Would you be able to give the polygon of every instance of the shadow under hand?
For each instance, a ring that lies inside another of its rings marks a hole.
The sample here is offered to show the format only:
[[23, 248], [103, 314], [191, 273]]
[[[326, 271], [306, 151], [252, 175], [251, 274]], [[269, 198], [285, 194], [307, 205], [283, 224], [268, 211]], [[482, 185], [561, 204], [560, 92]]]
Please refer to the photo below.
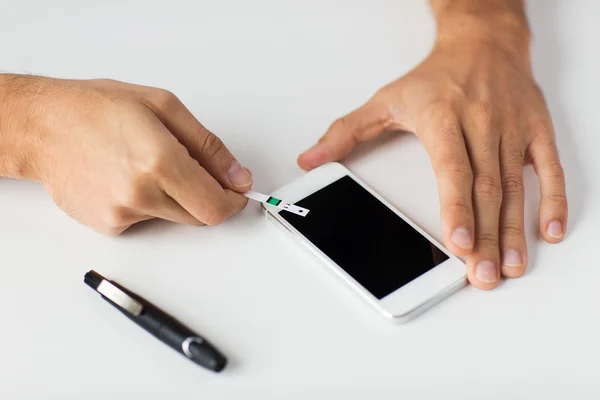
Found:
[[141, 237], [148, 236], [165, 235], [181, 229], [181, 225], [170, 221], [155, 218], [148, 220], [139, 222], [133, 225], [123, 232], [120, 236], [125, 238], [132, 237]]

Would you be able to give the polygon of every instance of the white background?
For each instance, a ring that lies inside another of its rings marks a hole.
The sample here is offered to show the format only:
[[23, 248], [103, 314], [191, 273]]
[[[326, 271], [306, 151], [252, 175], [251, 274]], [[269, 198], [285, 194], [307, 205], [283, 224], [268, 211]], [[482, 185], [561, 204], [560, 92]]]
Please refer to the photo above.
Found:
[[[311, 258], [263, 219], [255, 202], [239, 215], [216, 228], [184, 227], [162, 222], [146, 223], [117, 238], [104, 238], [66, 217], [36, 183], [0, 179], [0, 399], [354, 399], [505, 398], [583, 399], [600, 398], [600, 300], [598, 252], [600, 145], [597, 117], [600, 61], [597, 50], [599, 1], [527, 1], [534, 36], [533, 65], [552, 112], [567, 176], [570, 211], [569, 235], [563, 245], [547, 246], [537, 235], [538, 186], [533, 171], [527, 170], [527, 222], [531, 269], [522, 279], [508, 281], [490, 293], [467, 288], [407, 325], [390, 325]], [[167, 88], [176, 93], [208, 128], [217, 133], [254, 175], [256, 189], [267, 193], [303, 174], [294, 159], [323, 133], [331, 121], [365, 102], [379, 87], [408, 71], [428, 53], [436, 30], [425, 0], [195, 1], [134, 1], [0, 0], [0, 70], [76, 78], [105, 77]], [[435, 181], [425, 152], [411, 135], [391, 135], [354, 153], [344, 164], [439, 240], [440, 234]], [[232, 359], [229, 369], [216, 376], [192, 364], [131, 323], [82, 283], [84, 272], [93, 268], [153, 301], [216, 343]]]

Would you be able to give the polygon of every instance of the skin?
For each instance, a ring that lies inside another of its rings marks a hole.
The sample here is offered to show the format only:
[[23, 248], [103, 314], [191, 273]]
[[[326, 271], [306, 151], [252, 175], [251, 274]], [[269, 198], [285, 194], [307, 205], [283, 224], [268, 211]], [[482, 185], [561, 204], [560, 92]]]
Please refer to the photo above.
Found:
[[436, 175], [441, 207], [441, 221], [445, 244], [453, 253], [466, 258], [469, 281], [480, 289], [493, 289], [502, 276], [514, 278], [523, 275], [527, 267], [527, 248], [524, 229], [524, 198], [523, 169], [525, 164], [532, 163], [540, 181], [541, 201], [539, 212], [539, 230], [543, 239], [550, 243], [559, 243], [564, 237], [567, 225], [567, 205], [564, 173], [560, 162], [551, 118], [541, 91], [532, 74], [529, 51], [530, 36], [522, 0], [432, 0], [431, 5], [435, 15], [438, 29], [436, 41], [429, 56], [408, 74], [382, 88], [363, 106], [334, 122], [317, 144], [298, 157], [300, 167], [309, 170], [329, 161], [342, 160], [358, 143], [374, 139], [384, 131], [413, 131], [426, 148]]
[[[329, 161], [342, 159], [360, 142], [372, 140], [385, 131], [402, 130], [414, 132], [428, 151], [438, 182], [445, 245], [456, 254], [466, 258], [469, 281], [478, 288], [492, 289], [502, 277], [519, 277], [527, 268], [527, 249], [524, 232], [523, 166], [531, 161], [538, 175], [541, 189], [539, 220], [540, 235], [551, 244], [562, 241], [568, 224], [564, 174], [558, 155], [551, 119], [541, 91], [532, 74], [529, 52], [529, 31], [522, 0], [431, 0], [438, 28], [437, 37], [430, 55], [412, 71], [381, 89], [363, 106], [334, 122], [318, 144], [298, 157], [299, 166], [309, 170]], [[156, 218], [197, 225], [216, 225], [242, 209], [247, 201], [242, 194], [252, 186], [251, 172], [240, 166], [220, 139], [201, 125], [177, 98], [169, 91], [106, 80], [78, 81], [0, 74], [0, 176], [39, 180], [61, 208], [77, 220], [106, 235], [117, 235], [139, 221]]]
[[201, 125], [177, 98], [169, 91], [106, 80], [75, 81], [12, 75], [0, 75], [0, 94], [5, 98], [0, 103], [0, 175], [17, 178], [27, 178], [40, 181], [51, 195], [59, 207], [75, 219], [105, 235], [117, 235], [138, 222], [153, 218], [160, 218], [184, 224], [201, 225], [216, 225], [245, 207], [247, 199], [241, 194], [251, 188], [252, 175], [237, 162], [221, 140]]

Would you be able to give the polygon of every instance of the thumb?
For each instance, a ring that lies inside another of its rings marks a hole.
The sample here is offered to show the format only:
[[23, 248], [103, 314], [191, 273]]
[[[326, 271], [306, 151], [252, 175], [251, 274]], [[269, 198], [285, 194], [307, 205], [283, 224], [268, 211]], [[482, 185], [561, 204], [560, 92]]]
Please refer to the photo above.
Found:
[[242, 193], [251, 188], [253, 180], [251, 172], [240, 164], [225, 145], [221, 139], [207, 129], [203, 129], [196, 133], [198, 135], [196, 150], [190, 152], [207, 171], [225, 188], [233, 190]]
[[383, 103], [376, 102], [371, 100], [360, 108], [341, 118], [335, 121], [318, 143], [299, 156], [298, 163], [302, 169], [309, 170], [315, 168], [327, 162], [340, 160], [344, 158], [355, 148], [358, 143], [374, 139], [381, 134], [395, 125], [394, 114], [391, 107]]

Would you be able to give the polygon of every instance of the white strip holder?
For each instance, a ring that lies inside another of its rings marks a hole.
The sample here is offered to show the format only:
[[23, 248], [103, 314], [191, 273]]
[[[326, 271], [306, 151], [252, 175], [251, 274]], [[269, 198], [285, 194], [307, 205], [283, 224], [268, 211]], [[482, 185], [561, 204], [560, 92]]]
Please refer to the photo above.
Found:
[[267, 204], [280, 209], [285, 210], [294, 214], [305, 217], [309, 213], [308, 209], [294, 205], [290, 203], [277, 198], [250, 190], [244, 194], [247, 198], [263, 203]]

